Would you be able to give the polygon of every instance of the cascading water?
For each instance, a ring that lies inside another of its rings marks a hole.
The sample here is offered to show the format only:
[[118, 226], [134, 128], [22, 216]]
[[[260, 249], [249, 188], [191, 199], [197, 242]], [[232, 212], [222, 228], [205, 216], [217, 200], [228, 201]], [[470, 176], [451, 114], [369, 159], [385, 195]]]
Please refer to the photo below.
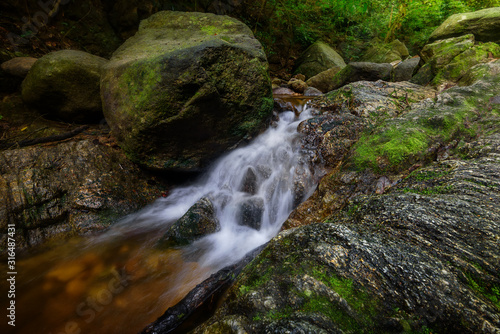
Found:
[[266, 242], [278, 233], [282, 225], [294, 207], [311, 194], [315, 184], [312, 172], [300, 144], [300, 138], [297, 129], [299, 123], [311, 117], [311, 110], [301, 105], [295, 107], [295, 111], [282, 112], [277, 122], [248, 145], [237, 149], [218, 160], [206, 175], [194, 185], [173, 190], [167, 198], [158, 200], [155, 204], [139, 213], [126, 219], [111, 234], [132, 228], [143, 230], [171, 223], [178, 219], [197, 201], [204, 196], [210, 198], [221, 226], [221, 230], [194, 243], [191, 249], [203, 249], [203, 254], [198, 261], [204, 266], [219, 268], [238, 261], [249, 251]]
[[[162, 314], [165, 309], [179, 301], [188, 291], [216, 270], [240, 260], [246, 253], [271, 239], [276, 235], [293, 208], [312, 193], [315, 185], [314, 174], [300, 145], [300, 136], [297, 131], [298, 124], [311, 116], [310, 109], [295, 105], [294, 110], [282, 112], [272, 126], [246, 146], [236, 149], [217, 161], [205, 176], [192, 185], [178, 188], [141, 211], [127, 217], [104, 234], [83, 242], [79, 241], [36, 257], [19, 262], [25, 269], [21, 277], [26, 277], [27, 282], [20, 282], [18, 302], [34, 306], [32, 310], [26, 307], [19, 314], [19, 323], [27, 322], [14, 333], [30, 333], [34, 331], [63, 332], [69, 327], [80, 328], [82, 333], [135, 333]], [[181, 250], [177, 249], [164, 250], [154, 247], [159, 236], [203, 196], [211, 200], [220, 226], [220, 231], [204, 237]], [[127, 283], [116, 293], [108, 288], [119, 272], [126, 272]]]

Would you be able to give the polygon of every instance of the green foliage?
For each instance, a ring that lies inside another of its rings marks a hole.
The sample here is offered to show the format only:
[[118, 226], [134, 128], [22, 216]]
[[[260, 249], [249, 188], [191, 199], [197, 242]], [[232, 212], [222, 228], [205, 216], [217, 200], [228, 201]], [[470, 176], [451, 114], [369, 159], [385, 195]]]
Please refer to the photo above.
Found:
[[352, 41], [359, 41], [366, 42], [375, 37], [382, 39], [389, 42], [396, 38], [406, 43], [413, 55], [423, 46], [434, 29], [438, 26], [449, 16], [456, 13], [468, 12], [490, 7], [500, 6], [500, 0], [356, 0], [339, 0], [335, 1], [327, 0], [295, 0], [291, 1], [279, 0], [265, 0], [255, 1], [245, 0], [241, 6], [242, 10], [238, 16], [253, 29], [256, 36], [263, 44], [268, 55], [284, 53], [289, 53], [292, 48], [297, 45], [304, 48], [320, 39], [338, 46], [342, 44], [343, 57], [347, 60], [356, 60], [359, 55], [359, 49], [352, 45]]

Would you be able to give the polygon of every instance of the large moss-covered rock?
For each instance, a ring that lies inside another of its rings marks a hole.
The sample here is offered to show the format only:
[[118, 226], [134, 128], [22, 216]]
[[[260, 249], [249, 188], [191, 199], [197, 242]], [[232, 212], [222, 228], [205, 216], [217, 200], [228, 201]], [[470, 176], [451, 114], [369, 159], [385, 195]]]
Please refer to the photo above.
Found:
[[395, 61], [400, 61], [406, 59], [409, 55], [408, 49], [406, 47], [403, 43], [396, 39], [390, 43], [384, 43], [376, 42], [372, 43], [371, 47], [367, 50], [361, 59], [361, 61], [365, 62], [384, 63], [391, 63]]
[[333, 67], [342, 68], [346, 66], [345, 62], [339, 54], [332, 48], [324, 42], [318, 41], [305, 50], [297, 60], [295, 66], [294, 73], [299, 73], [305, 75], [306, 79], [308, 79], [316, 75]]
[[89, 54], [85, 52], [72, 50], [63, 50], [47, 54], [34, 63], [22, 84], [22, 97], [27, 104], [39, 110], [50, 117], [69, 122], [97, 122], [102, 120], [102, 105], [100, 97], [100, 78], [102, 66], [107, 63], [106, 59]]
[[466, 50], [470, 48], [474, 45], [475, 41], [474, 36], [470, 34], [467, 35], [441, 40], [425, 45], [421, 52], [422, 60], [426, 63], [432, 62], [434, 67], [438, 70], [449, 63], [452, 59]]
[[334, 89], [335, 87], [333, 79], [335, 76], [341, 69], [340, 67], [333, 67], [317, 74], [307, 80], [307, 85], [315, 88], [319, 90], [324, 93], [326, 93]]
[[474, 65], [491, 61], [500, 55], [500, 46], [494, 42], [483, 43], [479, 42], [475, 43], [473, 34], [466, 35], [437, 41], [427, 45], [421, 50], [422, 60], [426, 63], [419, 70], [415, 77], [411, 79], [414, 83], [426, 84], [430, 82], [435, 86], [450, 84], [451, 85], [455, 84]]
[[147, 167], [165, 170], [200, 170], [218, 155], [242, 139], [259, 131], [271, 115], [273, 102], [265, 54], [259, 42], [254, 38], [250, 29], [242, 23], [232, 18], [210, 14], [163, 11], [155, 14], [142, 22], [136, 35], [129, 39], [116, 51], [104, 70], [101, 83], [101, 92], [105, 117], [120, 145], [131, 159]]
[[215, 213], [215, 212], [212, 202], [209, 197], [203, 197], [194, 204], [181, 218], [174, 222], [163, 236], [158, 243], [160, 247], [174, 247], [186, 245], [202, 237], [220, 230], [220, 225]]
[[467, 34], [473, 34], [477, 41], [486, 42], [490, 42], [500, 43], [500, 7], [494, 7], [481, 10], [475, 12], [455, 14], [446, 19], [430, 36], [429, 41], [431, 42], [452, 37], [455, 37]]
[[500, 47], [498, 44], [491, 42], [476, 45], [456, 56], [438, 72], [432, 83], [436, 86], [448, 82], [457, 82], [468, 72], [471, 67], [480, 63], [485, 63], [499, 57], [500, 55]]

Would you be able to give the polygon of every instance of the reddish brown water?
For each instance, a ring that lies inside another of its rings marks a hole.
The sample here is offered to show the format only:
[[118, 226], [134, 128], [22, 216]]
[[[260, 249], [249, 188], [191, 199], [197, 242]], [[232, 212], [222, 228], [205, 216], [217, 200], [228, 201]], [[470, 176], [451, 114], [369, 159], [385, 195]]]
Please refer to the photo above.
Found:
[[[1, 333], [138, 333], [148, 324], [156, 319], [169, 307], [177, 303], [193, 288], [210, 274], [208, 268], [201, 268], [194, 262], [189, 262], [184, 259], [181, 250], [160, 251], [152, 247], [146, 247], [135, 240], [101, 243], [97, 246], [87, 246], [83, 240], [73, 239], [65, 245], [24, 260], [19, 260], [17, 264], [18, 272], [16, 280], [16, 327], [6, 326], [6, 321], [2, 320]], [[2, 291], [6, 291], [5, 280], [2, 284]], [[6, 305], [3, 301], [1, 307], [5, 310]], [[7, 268], [1, 267], [2, 271], [7, 272]]]

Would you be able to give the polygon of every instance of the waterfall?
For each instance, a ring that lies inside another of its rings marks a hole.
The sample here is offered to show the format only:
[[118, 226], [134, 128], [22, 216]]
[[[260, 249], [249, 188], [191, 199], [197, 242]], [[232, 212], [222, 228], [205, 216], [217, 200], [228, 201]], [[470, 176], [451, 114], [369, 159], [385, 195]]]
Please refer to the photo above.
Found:
[[236, 149], [219, 159], [206, 174], [194, 184], [173, 190], [167, 198], [158, 199], [155, 203], [136, 214], [128, 217], [108, 233], [112, 235], [118, 231], [125, 232], [131, 229], [144, 231], [149, 229], [168, 226], [175, 222], [194, 204], [202, 197], [209, 197], [213, 204], [221, 228], [219, 232], [207, 236], [193, 243], [189, 251], [203, 254], [198, 260], [201, 265], [217, 268], [236, 262], [249, 251], [268, 241], [279, 232], [281, 226], [295, 206], [308, 197], [314, 189], [315, 184], [313, 175], [300, 142], [300, 134], [296, 131], [299, 123], [311, 117], [311, 111], [308, 106], [294, 106], [294, 111], [286, 111], [279, 114], [279, 119], [273, 125], [247, 145]]

